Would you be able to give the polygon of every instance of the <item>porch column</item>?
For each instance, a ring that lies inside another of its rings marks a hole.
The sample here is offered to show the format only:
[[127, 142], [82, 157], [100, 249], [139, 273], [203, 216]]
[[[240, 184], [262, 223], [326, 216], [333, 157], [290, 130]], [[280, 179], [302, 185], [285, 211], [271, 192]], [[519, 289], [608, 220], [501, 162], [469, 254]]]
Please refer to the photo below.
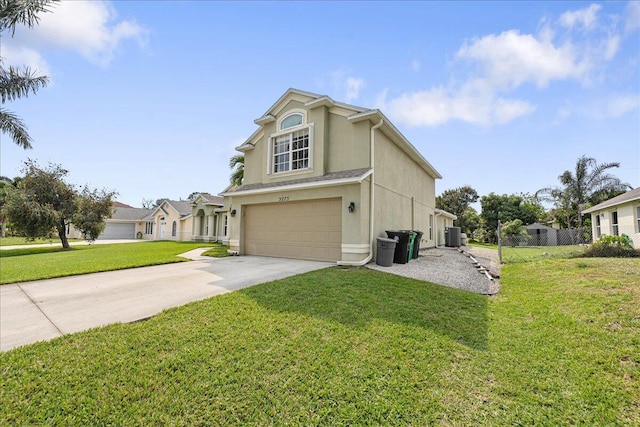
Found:
[[210, 215], [207, 217], [208, 221], [208, 231], [207, 235], [209, 238], [215, 235], [214, 224], [214, 215]]
[[194, 234], [193, 232], [194, 237], [199, 237], [201, 232], [201, 225], [200, 220], [201, 222], [201, 217], [199, 216], [195, 216], [194, 221]]

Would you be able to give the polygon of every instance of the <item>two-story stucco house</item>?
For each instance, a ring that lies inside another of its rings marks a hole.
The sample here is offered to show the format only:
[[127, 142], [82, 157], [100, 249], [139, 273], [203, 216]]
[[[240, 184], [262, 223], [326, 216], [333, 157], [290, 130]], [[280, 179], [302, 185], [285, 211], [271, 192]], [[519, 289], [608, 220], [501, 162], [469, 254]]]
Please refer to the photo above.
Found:
[[435, 206], [435, 180], [442, 176], [379, 110], [363, 108], [334, 101], [329, 97], [290, 88], [255, 122], [259, 127], [237, 150], [245, 154], [243, 186], [223, 192], [225, 208], [228, 212], [228, 232], [230, 249], [242, 254], [248, 254], [338, 262], [342, 264], [363, 264], [375, 257], [376, 237], [386, 237], [385, 230], [418, 230], [423, 232], [421, 247], [435, 247], [438, 221]]
[[640, 248], [640, 187], [639, 187], [608, 200], [583, 211], [584, 214], [591, 213], [593, 237], [595, 241], [603, 235], [627, 235], [633, 242], [634, 248]]

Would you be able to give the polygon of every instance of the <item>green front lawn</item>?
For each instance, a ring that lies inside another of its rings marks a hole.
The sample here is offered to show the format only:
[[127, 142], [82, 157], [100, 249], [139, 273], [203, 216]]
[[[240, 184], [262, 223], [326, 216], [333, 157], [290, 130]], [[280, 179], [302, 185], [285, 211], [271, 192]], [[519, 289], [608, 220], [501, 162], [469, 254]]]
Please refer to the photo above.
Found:
[[268, 283], [172, 309], [144, 322], [114, 325], [23, 347], [1, 354], [0, 425], [329, 425], [444, 425], [448, 426], [511, 425], [640, 425], [640, 389], [638, 385], [640, 361], [640, 259], [591, 259], [547, 260], [503, 267], [500, 294], [491, 298], [366, 269], [331, 268]]
[[196, 248], [221, 246], [217, 244], [186, 242], [157, 241], [159, 242], [150, 242], [89, 245], [78, 245], [66, 250], [59, 247], [53, 247], [35, 248], [27, 246], [18, 249], [0, 250], [0, 284], [44, 279], [105, 271], [186, 261], [178, 255]]
[[[42, 244], [61, 245], [60, 239], [56, 237], [48, 239], [36, 239], [31, 241], [27, 241], [24, 237], [4, 237], [0, 239], [0, 246], [30, 245], [38, 244]], [[83, 241], [82, 239], [69, 239], [69, 242], [78, 242]]]

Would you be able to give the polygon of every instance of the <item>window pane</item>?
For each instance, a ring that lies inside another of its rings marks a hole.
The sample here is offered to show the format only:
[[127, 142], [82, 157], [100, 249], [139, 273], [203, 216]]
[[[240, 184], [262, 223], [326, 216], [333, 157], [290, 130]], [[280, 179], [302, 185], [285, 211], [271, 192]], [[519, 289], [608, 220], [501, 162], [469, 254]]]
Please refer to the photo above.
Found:
[[302, 114], [292, 114], [282, 120], [280, 127], [280, 131], [281, 130], [300, 125], [303, 123], [303, 118]]

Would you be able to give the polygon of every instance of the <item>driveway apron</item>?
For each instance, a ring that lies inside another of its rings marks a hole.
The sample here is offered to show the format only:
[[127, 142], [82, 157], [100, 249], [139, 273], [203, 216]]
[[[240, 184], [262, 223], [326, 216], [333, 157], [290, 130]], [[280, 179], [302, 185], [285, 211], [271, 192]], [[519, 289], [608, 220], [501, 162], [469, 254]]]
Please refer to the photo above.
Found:
[[0, 351], [5, 351], [19, 346], [117, 322], [130, 322], [150, 317], [166, 309], [257, 284], [335, 265], [330, 263], [251, 256], [216, 258], [198, 256], [203, 250], [196, 250], [184, 255], [194, 260], [187, 262], [44, 280], [0, 286]]

